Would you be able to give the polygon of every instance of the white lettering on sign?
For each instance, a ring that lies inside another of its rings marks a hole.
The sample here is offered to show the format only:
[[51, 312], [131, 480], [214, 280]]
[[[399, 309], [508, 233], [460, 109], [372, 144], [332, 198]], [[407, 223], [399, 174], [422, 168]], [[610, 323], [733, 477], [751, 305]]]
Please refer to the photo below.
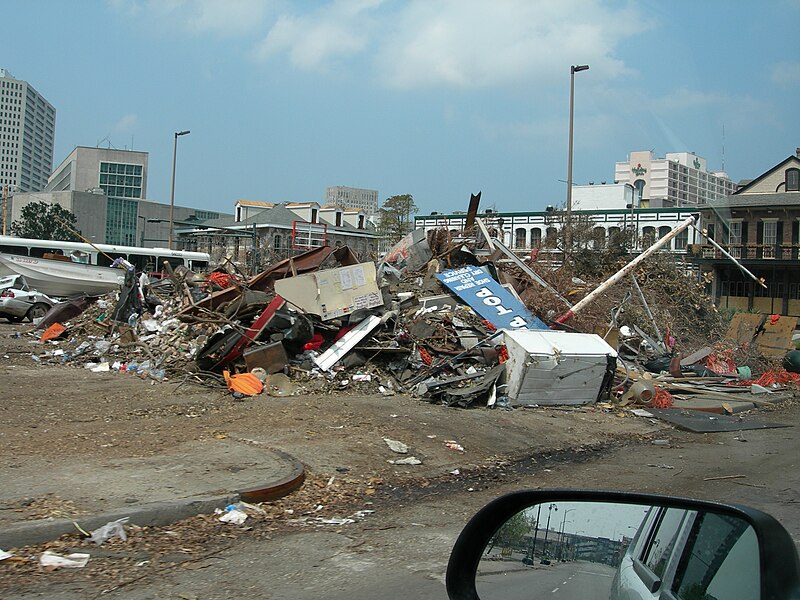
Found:
[[476, 297], [483, 299], [483, 303], [496, 309], [499, 317], [512, 313], [514, 311], [503, 306], [500, 298], [493, 294], [489, 288], [485, 287], [476, 292]]

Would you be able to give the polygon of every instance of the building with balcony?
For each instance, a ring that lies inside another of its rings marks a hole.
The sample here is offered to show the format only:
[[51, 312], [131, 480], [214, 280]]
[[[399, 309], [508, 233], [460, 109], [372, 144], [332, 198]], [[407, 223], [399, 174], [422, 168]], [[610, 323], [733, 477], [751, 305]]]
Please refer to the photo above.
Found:
[[44, 190], [51, 172], [53, 161], [56, 109], [26, 81], [16, 79], [8, 71], [0, 68], [0, 191], [4, 188], [23, 192]]
[[735, 193], [726, 198], [711, 202], [700, 208], [708, 234], [755, 275], [765, 281], [767, 288], [760, 286], [733, 264], [718, 250], [708, 243], [690, 247], [691, 260], [713, 276], [711, 293], [718, 306], [774, 314], [800, 316], [800, 196], [800, 147], [794, 155], [790, 156], [756, 178], [741, 185]]

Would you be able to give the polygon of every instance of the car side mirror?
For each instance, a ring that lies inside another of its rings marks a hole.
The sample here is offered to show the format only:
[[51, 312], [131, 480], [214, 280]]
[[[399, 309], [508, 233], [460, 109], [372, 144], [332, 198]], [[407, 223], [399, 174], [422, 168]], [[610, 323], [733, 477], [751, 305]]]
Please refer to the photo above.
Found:
[[515, 492], [499, 498], [480, 510], [466, 525], [453, 548], [446, 573], [447, 593], [452, 600], [535, 598], [607, 598], [614, 599], [659, 598], [665, 600], [743, 600], [800, 598], [800, 563], [795, 545], [787, 530], [770, 515], [747, 507], [650, 494], [569, 490], [536, 490]]

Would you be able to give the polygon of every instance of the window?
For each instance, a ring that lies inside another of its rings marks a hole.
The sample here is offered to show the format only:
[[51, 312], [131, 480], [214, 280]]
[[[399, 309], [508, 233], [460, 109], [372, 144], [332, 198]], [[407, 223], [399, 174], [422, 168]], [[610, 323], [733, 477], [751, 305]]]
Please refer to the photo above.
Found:
[[675, 243], [675, 250], [685, 250], [688, 245], [688, 229], [684, 229], [678, 233], [674, 239]]
[[656, 231], [654, 227], [651, 226], [647, 226], [642, 229], [642, 249], [650, 246], [654, 243], [655, 239]]
[[541, 241], [542, 233], [540, 228], [536, 227], [531, 229], [531, 247], [541, 247]]
[[550, 248], [555, 248], [557, 241], [557, 231], [555, 227], [548, 227], [546, 231], [545, 245]]
[[777, 221], [764, 221], [763, 226], [763, 245], [775, 245], [777, 240]]
[[739, 518], [720, 514], [706, 513], [698, 516], [687, 539], [687, 544], [680, 562], [672, 588], [679, 598], [687, 600], [698, 598], [735, 598], [745, 600], [760, 598], [760, 567], [758, 543], [755, 532], [748, 524]]
[[800, 169], [796, 168], [791, 168], [786, 170], [785, 175], [785, 187], [786, 191], [800, 191]]
[[742, 221], [731, 221], [729, 225], [729, 243], [732, 245], [738, 245], [742, 243]]
[[659, 517], [655, 530], [643, 551], [642, 562], [659, 578], [663, 577], [670, 559], [671, 554], [675, 546], [686, 511], [677, 509], [664, 509]]
[[282, 237], [279, 235], [275, 235], [273, 239], [273, 246], [275, 250], [279, 250], [281, 249], [282, 241]]
[[659, 239], [664, 237], [670, 233], [672, 229], [668, 226], [662, 226], [658, 228], [658, 235]]
[[316, 223], [317, 221], [317, 209], [313, 209], [312, 207], [311, 214], [311, 223]]
[[527, 239], [527, 231], [523, 228], [517, 228], [515, 232], [515, 248], [525, 248]]
[[596, 251], [602, 249], [605, 245], [606, 237], [606, 233], [604, 227], [594, 227], [592, 234], [593, 247]]

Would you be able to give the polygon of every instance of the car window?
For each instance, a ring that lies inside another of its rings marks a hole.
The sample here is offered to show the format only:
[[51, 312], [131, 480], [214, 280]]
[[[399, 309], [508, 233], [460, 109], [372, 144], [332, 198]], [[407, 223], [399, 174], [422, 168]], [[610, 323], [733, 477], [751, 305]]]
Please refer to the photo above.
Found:
[[760, 598], [760, 563], [757, 537], [752, 527], [740, 518], [717, 514], [705, 513], [696, 520], [689, 535], [686, 547], [676, 574], [673, 590], [681, 600], [722, 600], [729, 598], [744, 600]]
[[654, 531], [643, 552], [642, 561], [657, 577], [662, 578], [676, 542], [686, 511], [677, 509], [665, 509], [659, 516], [659, 520]]

